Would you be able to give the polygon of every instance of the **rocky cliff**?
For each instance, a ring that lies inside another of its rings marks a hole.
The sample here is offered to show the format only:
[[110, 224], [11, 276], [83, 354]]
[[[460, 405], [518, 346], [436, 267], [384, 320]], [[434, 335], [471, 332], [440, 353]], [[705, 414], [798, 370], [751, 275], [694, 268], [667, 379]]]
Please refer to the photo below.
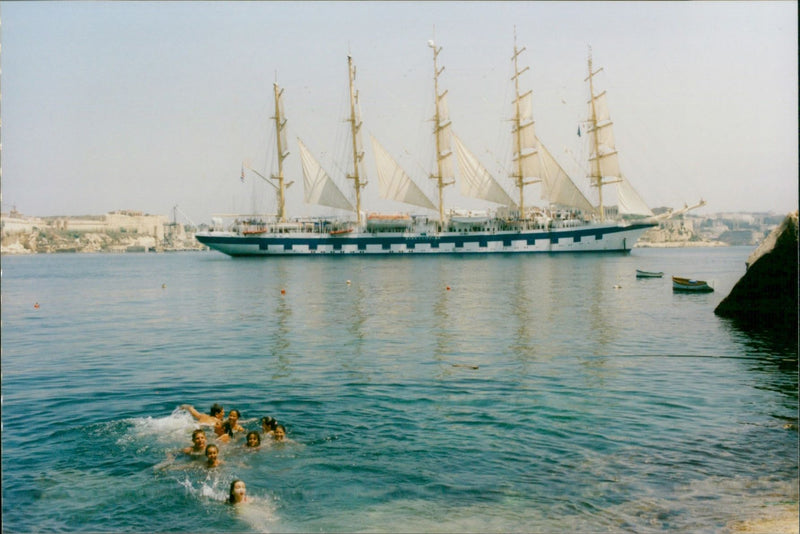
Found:
[[797, 336], [798, 320], [798, 212], [787, 215], [782, 223], [766, 238], [762, 244], [748, 259], [746, 272], [715, 310], [715, 314], [734, 319], [741, 325], [746, 326], [763, 327], [780, 330], [785, 334]]

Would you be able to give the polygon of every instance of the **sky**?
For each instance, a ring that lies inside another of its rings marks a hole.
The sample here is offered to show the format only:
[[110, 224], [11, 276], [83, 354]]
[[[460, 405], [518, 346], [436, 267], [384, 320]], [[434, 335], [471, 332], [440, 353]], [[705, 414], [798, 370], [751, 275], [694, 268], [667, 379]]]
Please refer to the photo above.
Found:
[[[275, 212], [275, 191], [249, 170], [241, 181], [243, 162], [265, 175], [275, 171], [273, 82], [282, 86], [291, 152], [285, 164], [289, 216], [314, 215], [331, 211], [303, 204], [301, 164], [295, 139], [300, 138], [344, 189], [347, 180], [348, 53], [356, 63], [368, 181], [363, 200], [367, 211], [419, 211], [379, 198], [368, 133], [374, 135], [431, 197], [433, 168], [433, 62], [429, 39], [442, 48], [440, 87], [447, 90], [452, 128], [510, 192], [511, 182], [502, 177], [510, 166], [511, 60], [514, 43], [526, 48], [520, 61], [531, 68], [520, 79], [533, 93], [537, 135], [587, 192], [579, 125], [587, 116], [587, 60], [590, 46], [595, 68], [604, 67], [597, 81], [606, 91], [623, 172], [651, 208], [708, 202], [697, 214], [741, 211], [787, 213], [798, 209], [798, 83], [797, 2], [115, 2], [87, 2], [9, 2], [0, 6], [0, 101], [2, 117], [2, 211], [15, 208], [26, 215], [93, 215], [124, 209], [178, 217], [179, 222], [204, 223], [217, 214]], [[447, 187], [447, 205], [478, 209], [481, 205]]]

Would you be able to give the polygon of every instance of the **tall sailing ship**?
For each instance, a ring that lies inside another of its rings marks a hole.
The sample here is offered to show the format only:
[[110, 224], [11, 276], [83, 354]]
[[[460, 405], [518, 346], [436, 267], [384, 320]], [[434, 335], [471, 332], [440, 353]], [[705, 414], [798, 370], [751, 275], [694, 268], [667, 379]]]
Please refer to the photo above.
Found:
[[[425, 215], [364, 213], [361, 204], [362, 190], [367, 184], [363, 167], [364, 155], [353, 59], [348, 56], [350, 108], [349, 125], [352, 148], [351, 172], [346, 177], [352, 181], [355, 203], [343, 193], [301, 140], [297, 139], [302, 166], [305, 202], [355, 213], [350, 218], [287, 218], [285, 196], [284, 161], [288, 155], [281, 88], [274, 84], [277, 172], [266, 180], [277, 192], [278, 211], [274, 217], [237, 219], [229, 229], [214, 228], [196, 234], [198, 241], [229, 256], [344, 254], [435, 254], [629, 251], [647, 229], [655, 225], [653, 214], [620, 172], [605, 92], [595, 93], [593, 64], [589, 55], [589, 115], [582, 127], [590, 143], [589, 180], [598, 192], [599, 204], [593, 206], [535, 134], [532, 113], [532, 91], [521, 92], [520, 77], [528, 68], [519, 68], [519, 57], [525, 49], [518, 48], [515, 39], [513, 59], [514, 91], [512, 128], [513, 168], [509, 176], [517, 191], [513, 199], [453, 131], [446, 102], [447, 91], [440, 90], [440, 48], [432, 40], [428, 43], [433, 52], [435, 109], [433, 118], [436, 167], [429, 177], [436, 184], [437, 202], [432, 201], [376, 139], [371, 137], [380, 197], [425, 209]], [[497, 204], [496, 209], [479, 212], [444, 208], [445, 188], [454, 184], [457, 167], [461, 194]], [[617, 217], [609, 220], [603, 202], [603, 188], [613, 184], [617, 189]], [[544, 208], [526, 204], [526, 189], [537, 183]]]

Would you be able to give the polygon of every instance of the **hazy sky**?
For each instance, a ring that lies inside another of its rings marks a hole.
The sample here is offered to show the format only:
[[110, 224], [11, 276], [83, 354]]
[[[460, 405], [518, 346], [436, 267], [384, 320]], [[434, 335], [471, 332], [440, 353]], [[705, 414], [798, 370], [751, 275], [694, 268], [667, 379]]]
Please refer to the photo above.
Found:
[[[291, 155], [286, 161], [287, 178], [295, 181], [288, 194], [289, 215], [316, 213], [302, 202], [302, 174], [295, 138], [300, 137], [340, 184], [347, 164], [347, 54], [355, 59], [365, 133], [374, 134], [425, 190], [431, 191], [433, 90], [430, 38], [443, 48], [440, 58], [454, 128], [490, 170], [508, 168], [511, 103], [511, 61], [515, 29], [527, 71], [522, 84], [534, 91], [534, 116], [539, 137], [566, 167], [577, 169], [583, 157], [577, 124], [586, 117], [588, 45], [596, 66], [605, 68], [599, 82], [606, 88], [623, 171], [651, 207], [691, 204], [703, 197], [709, 205], [697, 213], [729, 211], [792, 211], [798, 208], [798, 139], [797, 2], [688, 2], [684, 3], [570, 2], [331, 2], [201, 2], [14, 2], [2, 4], [2, 207], [33, 215], [81, 215], [126, 208], [171, 216], [175, 204], [197, 224], [218, 213], [275, 211], [273, 190], [250, 172], [243, 184], [240, 179], [242, 160], [267, 175], [274, 166], [273, 81], [284, 87]], [[368, 154], [367, 208], [409, 211], [377, 198], [377, 176]], [[472, 207], [474, 201], [460, 198], [455, 188], [447, 188], [448, 204]], [[574, 177], [583, 188], [585, 177]]]

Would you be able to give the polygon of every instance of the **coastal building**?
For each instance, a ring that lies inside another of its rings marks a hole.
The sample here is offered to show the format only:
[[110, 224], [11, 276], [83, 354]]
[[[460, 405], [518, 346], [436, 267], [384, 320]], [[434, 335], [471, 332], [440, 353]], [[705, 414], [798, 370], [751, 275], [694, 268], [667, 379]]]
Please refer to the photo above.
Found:
[[3, 236], [19, 233], [29, 233], [35, 228], [47, 225], [42, 218], [26, 216], [13, 209], [8, 213], [0, 213], [0, 228]]
[[150, 215], [139, 211], [127, 210], [119, 210], [96, 216], [71, 216], [37, 217], [26, 216], [13, 209], [9, 212], [0, 214], [0, 227], [2, 227], [2, 235], [6, 236], [21, 233], [30, 233], [35, 230], [48, 231], [46, 230], [85, 232], [119, 232], [137, 234], [141, 236], [150, 236], [161, 242], [164, 238], [164, 229], [168, 222], [166, 215]]
[[13, 254], [67, 252], [142, 252], [168, 250], [196, 250], [202, 247], [183, 228], [169, 222], [166, 216], [146, 214], [140, 211], [120, 210], [99, 215], [36, 217], [24, 215], [15, 210], [0, 214], [0, 227], [2, 235], [0, 254]]

